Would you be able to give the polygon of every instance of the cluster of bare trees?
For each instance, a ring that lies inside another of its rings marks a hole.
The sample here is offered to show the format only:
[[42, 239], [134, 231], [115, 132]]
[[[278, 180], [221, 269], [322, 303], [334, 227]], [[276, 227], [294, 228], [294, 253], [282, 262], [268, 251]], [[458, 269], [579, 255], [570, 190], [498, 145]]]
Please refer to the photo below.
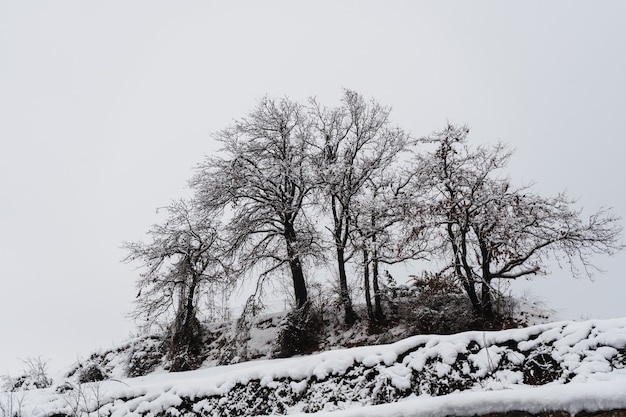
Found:
[[443, 270], [454, 277], [470, 299], [476, 314], [486, 317], [493, 315], [493, 281], [544, 273], [548, 257], [564, 258], [576, 273], [593, 273], [592, 254], [612, 254], [621, 249], [619, 219], [608, 211], [599, 211], [585, 221], [567, 196], [543, 197], [534, 194], [529, 187], [514, 187], [502, 173], [512, 153], [505, 145], [471, 147], [467, 141], [468, 128], [450, 125], [431, 136], [416, 140], [390, 123], [390, 109], [351, 91], [345, 91], [340, 106], [327, 107], [312, 99], [303, 104], [287, 99], [262, 98], [250, 114], [214, 136], [222, 145], [221, 152], [205, 159], [190, 182], [195, 197], [169, 205], [167, 221], [151, 228], [149, 242], [127, 243], [128, 260], [140, 260], [146, 268], [138, 281], [137, 314], [153, 319], [169, 314], [172, 335], [184, 344], [197, 333], [199, 310], [208, 291], [233, 286], [245, 277], [253, 276], [261, 287], [267, 277], [279, 272], [290, 274], [295, 309], [305, 309], [309, 302], [308, 280], [319, 265], [334, 258], [340, 304], [348, 326], [356, 320], [350, 289], [350, 274], [360, 274], [370, 320], [383, 320], [380, 292], [380, 266], [417, 259], [436, 260]]

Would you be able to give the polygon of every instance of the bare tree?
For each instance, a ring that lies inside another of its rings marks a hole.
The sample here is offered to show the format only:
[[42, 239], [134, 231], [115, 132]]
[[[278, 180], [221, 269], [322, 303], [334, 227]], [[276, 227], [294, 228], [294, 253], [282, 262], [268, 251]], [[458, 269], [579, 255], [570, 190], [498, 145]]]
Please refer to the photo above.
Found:
[[306, 113], [300, 105], [287, 99], [277, 101], [264, 97], [247, 118], [235, 122], [233, 126], [218, 133], [217, 138], [223, 145], [222, 155], [210, 157], [202, 164], [192, 183], [196, 191], [196, 200], [201, 209], [211, 213], [227, 213], [229, 219], [226, 228], [230, 248], [243, 268], [248, 270], [257, 265], [264, 264], [263, 276], [287, 266], [291, 274], [297, 309], [302, 307], [309, 301], [303, 265], [305, 258], [319, 255], [316, 232], [304, 209], [310, 203], [309, 198], [314, 185], [312, 178], [310, 145], [312, 138], [310, 124]]
[[230, 274], [228, 265], [224, 261], [218, 225], [211, 217], [199, 214], [186, 201], [178, 201], [165, 208], [169, 216], [163, 224], [154, 225], [148, 233], [151, 241], [125, 243], [124, 247], [129, 252], [124, 261], [140, 261], [145, 269], [137, 281], [138, 294], [136, 300], [135, 319], [147, 319], [146, 325], [151, 326], [156, 320], [165, 320], [170, 339], [170, 357], [173, 361], [172, 370], [188, 369], [194, 366], [193, 361], [198, 352], [201, 334], [199, 322], [197, 317], [201, 295], [209, 288], [214, 288], [214, 284], [229, 285]]
[[319, 136], [319, 151], [318, 166], [319, 182], [328, 200], [332, 222], [330, 229], [336, 254], [341, 301], [344, 308], [346, 324], [351, 325], [356, 319], [349, 291], [346, 269], [346, 264], [354, 254], [348, 246], [354, 231], [355, 200], [364, 189], [368, 181], [375, 177], [381, 170], [390, 165], [406, 145], [408, 137], [402, 130], [390, 127], [389, 117], [390, 109], [382, 106], [374, 101], [366, 102], [362, 96], [353, 91], [345, 90], [341, 106], [334, 108], [324, 107], [311, 99], [311, 112], [315, 115], [317, 132]]
[[429, 137], [438, 147], [420, 161], [424, 168], [422, 182], [429, 187], [428, 199], [431, 213], [440, 233], [440, 248], [452, 258], [450, 267], [461, 282], [476, 312], [486, 318], [493, 317], [492, 282], [496, 279], [511, 279], [545, 273], [549, 257], [566, 260], [574, 275], [584, 274], [590, 276], [597, 269], [591, 260], [594, 254], [614, 255], [624, 247], [619, 241], [622, 229], [618, 217], [607, 210], [601, 210], [583, 221], [580, 211], [574, 209], [574, 202], [562, 193], [553, 198], [534, 195], [528, 187], [513, 187], [508, 179], [501, 176], [500, 172], [508, 163], [512, 152], [505, 145], [483, 146], [472, 149], [466, 143], [468, 128], [449, 125], [446, 129]]

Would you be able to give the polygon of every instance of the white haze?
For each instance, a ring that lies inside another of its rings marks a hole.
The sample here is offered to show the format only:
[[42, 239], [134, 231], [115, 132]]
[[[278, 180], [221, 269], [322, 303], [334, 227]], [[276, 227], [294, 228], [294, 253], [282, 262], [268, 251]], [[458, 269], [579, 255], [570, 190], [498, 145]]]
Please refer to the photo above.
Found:
[[[266, 94], [302, 100], [314, 95], [327, 104], [335, 104], [345, 86], [393, 107], [393, 120], [416, 136], [425, 135], [450, 121], [470, 124], [473, 143], [505, 141], [517, 149], [509, 169], [514, 182], [537, 182], [537, 191], [551, 194], [567, 189], [587, 214], [608, 205], [620, 216], [626, 215], [623, 166], [626, 142], [621, 124], [626, 113], [626, 25], [626, 3], [618, 1], [474, 1], [227, 2], [106, 1], [0, 1], [0, 271], [3, 289], [0, 293], [0, 373], [20, 371], [19, 358], [43, 355], [55, 369], [96, 348], [112, 346], [126, 338], [135, 326], [124, 315], [133, 308], [135, 266], [120, 263], [122, 240], [138, 240], [156, 219], [154, 210], [183, 195], [194, 165], [217, 148], [210, 134], [249, 112], [258, 97]], [[565, 318], [626, 316], [625, 291], [626, 261], [623, 254], [611, 259], [597, 259], [607, 274], [598, 276], [595, 283], [571, 279], [567, 270], [517, 286], [554, 308]]]

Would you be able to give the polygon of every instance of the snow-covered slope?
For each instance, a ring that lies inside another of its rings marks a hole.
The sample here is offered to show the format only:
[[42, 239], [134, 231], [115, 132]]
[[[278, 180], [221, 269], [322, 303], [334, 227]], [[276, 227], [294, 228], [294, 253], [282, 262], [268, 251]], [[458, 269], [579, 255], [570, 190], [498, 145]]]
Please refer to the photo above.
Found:
[[4, 394], [0, 400], [5, 404], [19, 404], [22, 415], [35, 416], [72, 415], [87, 411], [94, 416], [222, 416], [315, 413], [337, 416], [424, 416], [469, 415], [518, 410], [534, 413], [547, 410], [561, 410], [569, 412], [626, 409], [626, 318], [602, 321], [560, 322], [519, 329], [494, 332], [469, 332], [446, 336], [415, 336], [393, 344], [330, 351], [314, 355], [278, 360], [261, 360], [182, 373], [156, 374], [135, 378]]

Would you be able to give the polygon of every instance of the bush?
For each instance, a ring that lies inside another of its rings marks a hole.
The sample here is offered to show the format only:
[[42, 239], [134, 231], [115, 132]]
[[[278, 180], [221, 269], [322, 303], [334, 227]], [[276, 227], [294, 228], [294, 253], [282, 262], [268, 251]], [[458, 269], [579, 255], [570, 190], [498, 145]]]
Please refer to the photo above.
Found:
[[11, 392], [47, 388], [51, 386], [53, 381], [48, 375], [47, 370], [47, 362], [40, 357], [35, 358], [28, 358], [22, 361], [25, 366], [23, 375], [15, 378], [7, 376], [5, 378], [5, 389]]
[[133, 377], [144, 376], [155, 370], [156, 367], [162, 363], [162, 360], [165, 353], [165, 347], [161, 338], [156, 336], [151, 336], [140, 340], [132, 345], [129, 356], [127, 371], [128, 376]]
[[318, 348], [319, 340], [319, 332], [322, 328], [319, 314], [311, 308], [309, 302], [301, 308], [293, 311], [286, 315], [280, 326], [280, 330], [277, 343], [277, 357], [289, 357], [298, 354], [310, 353], [314, 351]]
[[167, 338], [166, 348], [169, 365], [169, 370], [175, 372], [193, 370], [199, 368], [206, 356], [203, 352], [203, 329], [196, 317], [191, 317], [187, 323], [181, 323], [177, 320], [173, 325]]
[[88, 363], [80, 368], [78, 375], [78, 382], [81, 384], [85, 383], [101, 381], [107, 379], [106, 373], [100, 366], [95, 363]]
[[471, 304], [460, 288], [458, 282], [453, 276], [444, 274], [424, 272], [419, 276], [414, 276], [409, 285], [401, 290], [394, 291], [398, 296], [389, 300], [391, 313], [400, 320], [410, 323], [410, 334], [450, 334], [478, 328], [477, 319], [472, 313]]
[[543, 385], [558, 380], [561, 376], [563, 372], [561, 366], [553, 357], [548, 350], [539, 348], [527, 357], [522, 366], [524, 383], [530, 385]]

